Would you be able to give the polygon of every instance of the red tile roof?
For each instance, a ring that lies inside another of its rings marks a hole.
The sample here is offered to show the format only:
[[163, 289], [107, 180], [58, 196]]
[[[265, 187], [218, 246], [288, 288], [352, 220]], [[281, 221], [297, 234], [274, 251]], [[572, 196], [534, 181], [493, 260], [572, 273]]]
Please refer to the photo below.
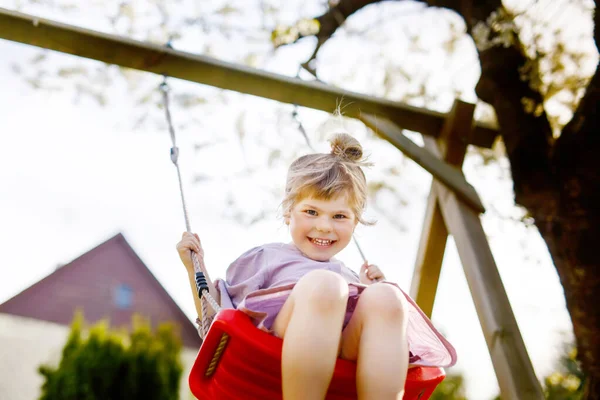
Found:
[[108, 317], [112, 326], [130, 325], [133, 314], [138, 314], [150, 319], [153, 326], [159, 323], [169, 321], [178, 325], [184, 346], [188, 347], [199, 348], [201, 341], [194, 325], [177, 305], [127, 242], [123, 235], [119, 234], [72, 261], [0, 305], [0, 313], [5, 313], [48, 321], [66, 325], [70, 324], [77, 309], [83, 310], [86, 321], [92, 323], [104, 318]]

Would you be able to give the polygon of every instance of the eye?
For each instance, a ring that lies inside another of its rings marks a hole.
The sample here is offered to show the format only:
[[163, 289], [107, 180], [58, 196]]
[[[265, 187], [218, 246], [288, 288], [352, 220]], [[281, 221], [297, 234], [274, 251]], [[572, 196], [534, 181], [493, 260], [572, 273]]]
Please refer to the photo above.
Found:
[[314, 216], [318, 215], [317, 214], [317, 212], [315, 210], [310, 209], [303, 211], [309, 215]]
[[347, 217], [346, 215], [342, 214], [336, 214], [335, 216], [334, 214], [334, 219], [346, 219]]

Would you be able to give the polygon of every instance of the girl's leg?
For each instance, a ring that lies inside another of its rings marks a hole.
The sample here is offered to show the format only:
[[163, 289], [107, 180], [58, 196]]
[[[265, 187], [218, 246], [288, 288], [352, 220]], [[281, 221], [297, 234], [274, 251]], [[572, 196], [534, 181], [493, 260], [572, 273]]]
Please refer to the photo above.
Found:
[[403, 396], [409, 358], [408, 346], [406, 333], [408, 317], [408, 307], [406, 297], [395, 287], [389, 284], [379, 283], [366, 288], [362, 293], [352, 317], [342, 335], [341, 357], [350, 360], [357, 360], [357, 391], [359, 399], [401, 400]]
[[283, 338], [282, 365], [282, 380], [283, 396], [284, 400], [303, 399], [324, 399], [334, 370], [339, 348], [348, 295], [348, 286], [341, 276], [330, 271], [318, 270], [309, 273], [299, 280], [275, 320], [272, 328], [277, 335]]

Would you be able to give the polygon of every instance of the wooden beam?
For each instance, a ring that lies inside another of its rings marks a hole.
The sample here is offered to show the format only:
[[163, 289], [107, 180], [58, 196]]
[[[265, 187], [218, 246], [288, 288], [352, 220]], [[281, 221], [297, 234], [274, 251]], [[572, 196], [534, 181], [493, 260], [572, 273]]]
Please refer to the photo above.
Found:
[[416, 144], [403, 134], [401, 129], [393, 123], [391, 121], [368, 114], [361, 114], [359, 119], [372, 129], [378, 135], [388, 141], [423, 168], [427, 171], [432, 174], [434, 178], [447, 186], [452, 190], [464, 201], [472, 207], [479, 213], [485, 212], [485, 209], [473, 187], [466, 181], [460, 169], [451, 166]]
[[[438, 195], [438, 200], [445, 223], [456, 244], [457, 248], [489, 351], [498, 381], [503, 399], [540, 400], [544, 398], [540, 384], [536, 377], [504, 287], [479, 218], [478, 214], [459, 199], [457, 195], [438, 182], [434, 182], [434, 189]], [[425, 146], [431, 151], [441, 157], [441, 149], [432, 141], [427, 141]]]
[[[431, 317], [437, 290], [444, 255], [447, 241], [448, 231], [442, 216], [437, 199], [437, 192], [432, 184], [428, 200], [422, 232], [410, 289], [410, 294], [427, 316]], [[456, 100], [440, 136], [437, 141], [441, 156], [445, 162], [458, 168], [462, 168], [467, 148], [468, 138], [471, 130], [475, 105]], [[426, 136], [424, 140], [431, 141], [433, 146], [436, 140]]]
[[[444, 123], [445, 114], [343, 90], [315, 81], [309, 82], [218, 60], [213, 58], [170, 49], [166, 47], [59, 23], [0, 8], [0, 38], [126, 67], [168, 76], [283, 102], [330, 112], [334, 112], [341, 103], [345, 114], [350, 117], [358, 117], [361, 111], [386, 117], [406, 129], [434, 136], [438, 135]], [[489, 148], [498, 134], [497, 130], [489, 125], [479, 124], [475, 129], [473, 145]]]

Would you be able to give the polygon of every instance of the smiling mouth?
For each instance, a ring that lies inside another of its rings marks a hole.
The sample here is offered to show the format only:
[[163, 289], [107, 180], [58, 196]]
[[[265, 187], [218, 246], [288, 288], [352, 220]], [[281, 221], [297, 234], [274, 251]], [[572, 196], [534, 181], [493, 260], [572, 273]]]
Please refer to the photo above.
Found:
[[314, 244], [321, 247], [328, 247], [332, 245], [337, 241], [333, 240], [323, 239], [316, 238], [312, 238], [308, 237], [309, 241]]

